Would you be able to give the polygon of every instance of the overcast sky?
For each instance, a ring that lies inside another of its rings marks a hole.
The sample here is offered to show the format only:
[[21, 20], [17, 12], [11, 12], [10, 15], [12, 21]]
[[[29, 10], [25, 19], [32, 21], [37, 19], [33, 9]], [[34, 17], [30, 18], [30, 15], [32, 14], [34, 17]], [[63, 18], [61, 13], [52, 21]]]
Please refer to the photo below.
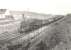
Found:
[[71, 13], [71, 0], [0, 0], [0, 8], [4, 8], [12, 10], [20, 10], [29, 11], [41, 13], [52, 14], [64, 14]]

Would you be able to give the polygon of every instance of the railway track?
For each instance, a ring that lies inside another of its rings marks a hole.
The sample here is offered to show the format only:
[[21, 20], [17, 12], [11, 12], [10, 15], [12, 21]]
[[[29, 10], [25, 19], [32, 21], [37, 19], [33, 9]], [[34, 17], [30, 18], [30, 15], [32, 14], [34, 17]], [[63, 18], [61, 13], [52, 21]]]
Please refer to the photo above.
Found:
[[[31, 50], [31, 48], [32, 48], [37, 45], [37, 44], [41, 42], [41, 40], [43, 40], [46, 35], [47, 35], [49, 34], [45, 33], [47, 28], [47, 32], [51, 30], [51, 28], [52, 30], [51, 25], [54, 25], [52, 24], [62, 20], [63, 17], [62, 17], [58, 19], [57, 19], [53, 21], [53, 20], [49, 22], [51, 23], [48, 23], [40, 28], [34, 31], [30, 32], [31, 33], [24, 35], [26, 34], [23, 34], [17, 37], [10, 40], [9, 41], [8, 43], [11, 43], [9, 44], [9, 48], [12, 47], [13, 49], [13, 46], [17, 46], [18, 48], [18, 45], [23, 44], [23, 48], [24, 47], [29, 44], [28, 48], [29, 47], [32, 47], [29, 49]], [[50, 24], [50, 25], [49, 26], [49, 24]]]
[[[64, 16], [61, 16], [61, 17], [53, 17], [53, 18], [50, 18], [46, 20], [42, 20], [41, 24], [38, 23], [36, 23], [36, 26], [38, 24], [39, 27], [36, 28], [36, 29], [33, 27], [33, 29], [31, 31], [28, 32], [29, 29], [30, 29], [30, 27], [26, 30], [21, 35], [20, 32], [18, 34], [20, 34], [18, 37], [15, 37], [15, 38], [10, 39], [3, 44], [7, 45], [6, 47], [9, 46], [9, 47], [17, 46], [17, 45], [23, 44], [23, 45], [25, 44], [26, 46], [28, 43], [31, 43], [31, 45], [30, 46], [33, 47], [32, 45], [34, 45], [34, 46], [39, 43], [44, 37], [42, 37], [44, 35], [45, 37], [46, 33], [44, 34], [45, 31], [42, 31], [45, 30], [47, 28], [48, 29], [48, 32], [50, 30], [51, 27], [49, 26], [56, 22], [64, 18]], [[9, 45], [7, 45], [8, 43]], [[28, 32], [28, 33], [27, 32]], [[27, 34], [26, 34], [27, 33]]]

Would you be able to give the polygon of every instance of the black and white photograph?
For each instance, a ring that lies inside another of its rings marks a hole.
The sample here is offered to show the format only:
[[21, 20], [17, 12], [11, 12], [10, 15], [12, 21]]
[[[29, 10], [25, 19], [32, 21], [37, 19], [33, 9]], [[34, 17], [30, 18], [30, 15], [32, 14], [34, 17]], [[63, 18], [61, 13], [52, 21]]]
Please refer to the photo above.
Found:
[[71, 50], [71, 1], [69, 0], [0, 0], [0, 50]]

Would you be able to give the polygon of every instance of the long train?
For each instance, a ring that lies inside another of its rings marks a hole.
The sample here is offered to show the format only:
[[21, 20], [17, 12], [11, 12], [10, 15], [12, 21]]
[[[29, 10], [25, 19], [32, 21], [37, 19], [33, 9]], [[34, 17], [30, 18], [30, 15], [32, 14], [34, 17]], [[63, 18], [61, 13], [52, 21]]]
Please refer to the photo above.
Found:
[[[5, 48], [10, 50], [13, 49], [11, 50], [19, 48], [22, 46], [22, 43], [24, 48], [25, 46], [25, 49], [23, 50], [27, 50], [26, 47], [29, 47], [30, 45], [35, 45], [39, 43], [43, 38], [41, 40], [41, 38], [45, 33], [44, 32], [46, 28], [49, 29], [50, 24], [52, 24], [64, 18], [64, 16], [57, 16], [50, 18], [42, 20], [43, 19], [29, 19], [26, 21], [25, 22], [23, 18], [23, 22], [22, 20], [21, 23], [19, 24], [21, 24], [19, 29], [18, 30], [17, 34], [19, 34], [17, 37], [13, 38], [12, 38], [8, 40], [4, 39], [7, 41], [3, 42], [5, 40], [0, 40], [1, 44], [2, 42], [3, 48], [4, 49]], [[25, 14], [24, 13], [24, 15], [25, 15]], [[31, 22], [31, 20], [32, 20], [32, 21]], [[29, 21], [30, 21], [30, 22], [29, 23]], [[6, 32], [6, 34], [7, 34], [7, 33]], [[3, 46], [3, 44], [4, 44], [4, 45]], [[32, 47], [33, 47], [34, 46], [32, 46]]]

